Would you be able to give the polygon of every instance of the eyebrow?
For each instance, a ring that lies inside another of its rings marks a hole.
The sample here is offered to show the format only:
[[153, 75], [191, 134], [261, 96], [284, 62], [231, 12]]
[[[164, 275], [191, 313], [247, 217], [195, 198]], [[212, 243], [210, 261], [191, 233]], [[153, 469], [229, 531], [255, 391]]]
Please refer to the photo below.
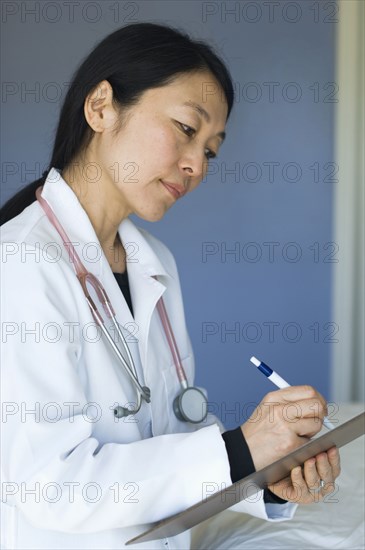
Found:
[[[199, 104], [192, 101], [188, 101], [183, 103], [184, 106], [187, 106], [192, 108], [201, 116], [208, 122], [210, 122], [211, 118], [208, 112], [200, 105]], [[216, 137], [220, 137], [222, 141], [223, 142], [226, 136], [226, 132], [222, 131], [224, 132], [219, 132]]]

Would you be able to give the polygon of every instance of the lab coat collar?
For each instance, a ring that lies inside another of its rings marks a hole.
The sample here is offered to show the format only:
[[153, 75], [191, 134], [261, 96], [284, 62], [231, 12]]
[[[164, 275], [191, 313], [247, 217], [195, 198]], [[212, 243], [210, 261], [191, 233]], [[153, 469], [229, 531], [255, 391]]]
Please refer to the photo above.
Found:
[[158, 257], [147, 241], [141, 230], [127, 217], [120, 225], [118, 230], [121, 241], [126, 251], [127, 269], [129, 273], [136, 265], [147, 275], [151, 277], [161, 276], [166, 277], [170, 277], [171, 276], [166, 270]]

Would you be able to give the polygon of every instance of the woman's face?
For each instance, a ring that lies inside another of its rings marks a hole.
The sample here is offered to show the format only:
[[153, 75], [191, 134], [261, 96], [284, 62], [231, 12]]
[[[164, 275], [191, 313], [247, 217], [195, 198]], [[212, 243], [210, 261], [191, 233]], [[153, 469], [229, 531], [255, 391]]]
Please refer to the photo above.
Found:
[[181, 75], [172, 83], [159, 88], [147, 90], [142, 96], [138, 104], [129, 109], [125, 120], [117, 135], [113, 135], [113, 127], [118, 119], [118, 113], [111, 107], [103, 112], [100, 122], [104, 125], [102, 131], [95, 133], [86, 155], [90, 159], [97, 162], [102, 175], [102, 185], [100, 189], [114, 212], [119, 208], [123, 217], [133, 213], [146, 220], [153, 221], [161, 219], [167, 210], [180, 198], [197, 187], [205, 175], [209, 159], [218, 153], [223, 137], [227, 115], [227, 104], [221, 89], [212, 75], [206, 71]]

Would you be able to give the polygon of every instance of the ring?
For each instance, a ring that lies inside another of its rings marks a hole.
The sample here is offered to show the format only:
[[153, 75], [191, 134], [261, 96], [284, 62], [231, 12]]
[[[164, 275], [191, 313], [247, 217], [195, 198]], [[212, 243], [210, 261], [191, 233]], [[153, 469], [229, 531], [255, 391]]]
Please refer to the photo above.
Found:
[[315, 488], [310, 488], [309, 491], [313, 493], [317, 493], [321, 491], [321, 489], [325, 487], [325, 481], [321, 479], [319, 481], [319, 487]]

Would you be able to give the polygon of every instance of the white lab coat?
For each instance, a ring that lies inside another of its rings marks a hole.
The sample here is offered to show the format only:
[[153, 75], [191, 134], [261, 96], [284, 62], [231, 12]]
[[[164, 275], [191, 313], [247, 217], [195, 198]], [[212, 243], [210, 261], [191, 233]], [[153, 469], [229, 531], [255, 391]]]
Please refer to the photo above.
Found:
[[[112, 302], [119, 322], [126, 330], [140, 379], [151, 388], [151, 405], [144, 404], [138, 415], [117, 420], [113, 414], [113, 406], [136, 401], [135, 391], [113, 352], [97, 330], [71, 262], [58, 234], [46, 217], [38, 202], [34, 202], [21, 214], [2, 227], [2, 395], [2, 549], [109, 549], [124, 548], [124, 543], [147, 528], [149, 524], [180, 511], [201, 500], [207, 487], [219, 489], [230, 484], [229, 463], [217, 420], [213, 418], [198, 426], [178, 421], [173, 414], [172, 403], [180, 388], [175, 369], [156, 308], [159, 297], [163, 296], [189, 382], [194, 382], [194, 359], [186, 328], [178, 275], [173, 257], [162, 243], [127, 219], [120, 224], [119, 233], [128, 255], [127, 262], [134, 313], [132, 317], [102, 250], [90, 221], [75, 195], [54, 167], [44, 184], [43, 195], [52, 207], [88, 270], [101, 280]], [[244, 501], [234, 508], [262, 518], [273, 520], [289, 519], [294, 513], [294, 505], [265, 505], [261, 497], [254, 502]], [[189, 531], [173, 538], [132, 546], [136, 548], [189, 548]]]

